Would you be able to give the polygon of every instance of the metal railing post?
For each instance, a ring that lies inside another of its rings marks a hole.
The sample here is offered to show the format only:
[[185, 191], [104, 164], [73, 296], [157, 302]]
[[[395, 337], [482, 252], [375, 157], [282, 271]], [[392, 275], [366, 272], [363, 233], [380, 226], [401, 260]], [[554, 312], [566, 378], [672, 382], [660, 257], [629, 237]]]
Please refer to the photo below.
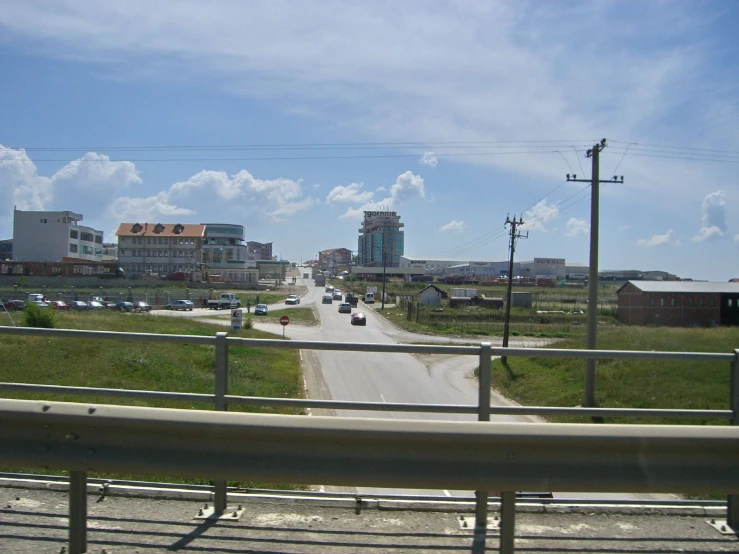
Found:
[[[228, 391], [228, 348], [226, 340], [227, 332], [216, 332], [215, 359], [215, 411], [227, 411], [227, 405], [225, 397]], [[225, 480], [216, 480], [213, 482], [214, 488], [214, 512], [216, 516], [220, 516], [225, 512], [227, 505], [227, 489]]]
[[[729, 424], [735, 426], [739, 426], [739, 349], [734, 350], [735, 357], [731, 365], [730, 386], [730, 408], [733, 414]], [[727, 512], [726, 519], [727, 525], [733, 529], [735, 533], [739, 534], [739, 494], [730, 494], [727, 498]]]
[[70, 554], [82, 554], [87, 552], [86, 528], [87, 518], [87, 472], [83, 471], [70, 471], [69, 488], [69, 548]]
[[499, 552], [502, 554], [513, 554], [515, 549], [514, 545], [515, 525], [515, 513], [516, 491], [503, 491], [501, 494], [501, 514], [500, 537]]
[[[490, 421], [491, 383], [491, 343], [487, 342], [483, 342], [480, 346], [479, 365], [479, 391], [478, 414], [478, 421]], [[476, 498], [475, 525], [477, 529], [485, 529], [487, 526], [488, 502], [488, 491], [479, 491], [475, 491]]]

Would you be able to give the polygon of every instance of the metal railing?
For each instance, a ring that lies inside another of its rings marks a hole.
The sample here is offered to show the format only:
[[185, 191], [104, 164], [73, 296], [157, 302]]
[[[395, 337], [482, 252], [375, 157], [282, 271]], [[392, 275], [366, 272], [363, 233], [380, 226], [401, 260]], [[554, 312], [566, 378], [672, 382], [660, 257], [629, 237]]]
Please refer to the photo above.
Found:
[[[727, 419], [732, 426], [739, 426], [739, 350], [732, 353], [702, 353], [545, 349], [531, 348], [494, 348], [488, 342], [475, 346], [379, 344], [369, 343], [339, 343], [316, 341], [292, 341], [230, 337], [224, 332], [212, 336], [170, 335], [97, 331], [0, 327], [0, 335], [37, 335], [50, 337], [180, 343], [215, 346], [215, 389], [213, 394], [201, 394], [59, 386], [17, 383], [0, 383], [0, 390], [136, 398], [213, 402], [216, 411], [227, 411], [229, 404], [381, 411], [476, 414], [478, 421], [489, 421], [492, 414], [519, 415], [558, 415], [638, 417], [709, 418]], [[233, 346], [256, 346], [277, 348], [337, 351], [362, 351], [386, 353], [442, 354], [478, 356], [479, 360], [479, 392], [477, 405], [384, 403], [329, 400], [267, 398], [228, 395], [228, 349]], [[598, 359], [698, 360], [729, 363], [731, 379], [728, 410], [579, 408], [536, 406], [490, 406], [492, 356], [510, 356]], [[79, 513], [86, 510], [84, 499], [86, 472], [67, 465], [71, 470], [70, 545], [77, 548], [82, 538]], [[520, 480], [497, 484], [503, 492], [501, 514], [507, 523], [514, 521], [515, 501], [515, 491], [531, 487], [534, 483]], [[728, 493], [727, 524], [739, 529], [739, 489], [721, 488], [731, 486], [730, 477], [722, 475], [718, 492]], [[227, 493], [225, 475], [214, 472], [214, 507], [217, 514], [226, 511]], [[487, 522], [488, 488], [476, 489], [476, 525], [483, 528]], [[678, 453], [684, 465], [697, 442], [709, 427], [702, 426], [683, 437], [688, 448]], [[510, 545], [500, 551], [512, 552], [512, 525], [502, 525], [501, 545]], [[721, 455], [715, 456], [713, 469], [707, 473], [716, 475], [715, 467], [724, 462]], [[644, 426], [628, 427], [630, 436], [640, 433]], [[603, 426], [592, 427], [594, 437], [605, 433]], [[728, 432], [736, 439], [738, 427], [727, 427]], [[547, 486], [563, 486], [564, 480], [547, 482]], [[315, 483], [320, 474], [314, 474], [308, 480]], [[593, 490], [606, 491], [603, 484]], [[396, 481], [388, 477], [385, 486]], [[682, 426], [664, 429], [691, 429]], [[703, 482], [695, 475], [691, 478], [696, 482]], [[205, 469], [203, 465], [199, 471], [201, 478]], [[284, 480], [288, 475], [283, 473], [278, 479]], [[210, 418], [196, 411], [199, 417]], [[631, 486], [640, 486], [636, 479]], [[7, 459], [6, 455], [0, 454], [0, 459]], [[674, 489], [669, 492], [687, 492]], [[565, 440], [564, 434], [557, 440]], [[548, 443], [556, 450], [556, 444]]]

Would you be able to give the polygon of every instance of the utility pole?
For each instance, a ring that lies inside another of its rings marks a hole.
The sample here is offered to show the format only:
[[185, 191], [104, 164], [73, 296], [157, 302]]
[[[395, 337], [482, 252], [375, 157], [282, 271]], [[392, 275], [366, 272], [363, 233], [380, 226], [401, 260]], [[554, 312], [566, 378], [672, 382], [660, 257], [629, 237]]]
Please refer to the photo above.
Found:
[[387, 247], [383, 246], [383, 282], [382, 287], [381, 306], [381, 310], [384, 310], [385, 291], [386, 281], [386, 248]]
[[[591, 215], [590, 238], [590, 253], [588, 287], [588, 304], [586, 349], [595, 350], [597, 346], [597, 315], [599, 272], [598, 264], [599, 226], [599, 183], [625, 182], [623, 176], [619, 178], [615, 176], [609, 180], [599, 180], [599, 154], [606, 146], [606, 139], [604, 138], [587, 151], [586, 156], [592, 158], [592, 172], [591, 179], [577, 179], [577, 175], [567, 175], [567, 182], [591, 182]], [[582, 407], [595, 407], [595, 377], [596, 359], [587, 359], [585, 364], [584, 393], [582, 403]]]
[[[506, 311], [504, 325], [503, 341], [502, 345], [505, 349], [508, 345], [510, 323], [510, 317], [512, 294], [513, 265], [516, 242], [518, 238], [528, 238], [528, 233], [524, 236], [516, 232], [516, 227], [524, 224], [521, 215], [517, 221], [515, 214], [512, 220], [507, 216], [505, 225], [510, 227], [509, 258], [509, 267], [506, 306]], [[501, 360], [503, 364], [507, 364], [507, 356], [502, 356]]]

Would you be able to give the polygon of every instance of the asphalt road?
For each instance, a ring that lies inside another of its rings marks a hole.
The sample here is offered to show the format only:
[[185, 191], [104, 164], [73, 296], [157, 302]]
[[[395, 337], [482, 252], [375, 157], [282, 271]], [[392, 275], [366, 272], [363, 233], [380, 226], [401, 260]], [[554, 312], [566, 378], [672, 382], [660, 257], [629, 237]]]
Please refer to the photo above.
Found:
[[[307, 394], [309, 398], [392, 403], [444, 404], [478, 405], [478, 383], [473, 373], [478, 364], [477, 356], [414, 355], [408, 354], [379, 354], [367, 352], [344, 352], [311, 350], [302, 352]], [[313, 307], [320, 325], [288, 325], [284, 331], [286, 337], [297, 340], [376, 343], [381, 344], [429, 342], [479, 344], [480, 340], [413, 334], [398, 328], [376, 313], [382, 304], [365, 305], [361, 300], [353, 312], [361, 311], [367, 318], [367, 326], [350, 325], [350, 315], [338, 312], [338, 300], [328, 304], [322, 303], [325, 287], [316, 287], [311, 279], [297, 279], [296, 294], [305, 289], [298, 306], [287, 306], [282, 303], [270, 305], [270, 310], [298, 307]], [[463, 420], [477, 420], [475, 415], [376, 411], [316, 410], [314, 415], [336, 415], [347, 417]], [[673, 495], [582, 493], [557, 492], [554, 497], [614, 500], [661, 500], [678, 498]], [[471, 491], [437, 491], [405, 489], [335, 488], [331, 491], [365, 494], [393, 494], [471, 496]], [[512, 336], [509, 344], [513, 347], [533, 347], [546, 345], [542, 340]], [[541, 420], [533, 416], [491, 415], [492, 421], [528, 422]], [[214, 317], [219, 312], [197, 309], [192, 312], [158, 312], [162, 314], [195, 317]], [[258, 329], [281, 335], [284, 329], [278, 323], [262, 323], [257, 316], [252, 320]], [[491, 398], [491, 405], [516, 405], [494, 391]], [[224, 312], [219, 318], [225, 324], [230, 320]], [[490, 337], [490, 342], [500, 346], [501, 339]], [[385, 310], [396, 309], [386, 305]]]

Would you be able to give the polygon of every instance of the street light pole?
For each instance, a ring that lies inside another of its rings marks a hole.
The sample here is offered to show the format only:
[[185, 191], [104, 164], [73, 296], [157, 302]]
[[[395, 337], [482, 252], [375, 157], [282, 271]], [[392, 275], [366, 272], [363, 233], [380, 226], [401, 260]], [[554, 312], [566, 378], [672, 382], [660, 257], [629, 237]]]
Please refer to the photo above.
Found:
[[385, 291], [386, 277], [386, 249], [387, 248], [383, 247], [383, 279], [382, 292], [381, 301], [382, 305], [381, 306], [381, 310], [384, 310]]

